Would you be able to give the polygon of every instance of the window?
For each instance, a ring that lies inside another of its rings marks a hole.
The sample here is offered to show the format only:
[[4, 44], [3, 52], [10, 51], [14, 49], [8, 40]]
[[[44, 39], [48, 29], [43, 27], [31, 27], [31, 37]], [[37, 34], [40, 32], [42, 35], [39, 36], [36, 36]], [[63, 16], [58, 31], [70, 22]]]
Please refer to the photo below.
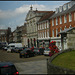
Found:
[[54, 30], [53, 28], [52, 35], [54, 38]]
[[65, 28], [63, 29], [66, 29], [66, 25]]
[[71, 24], [69, 27], [70, 28], [72, 28]]
[[56, 29], [56, 37], [58, 34], [58, 29]]
[[68, 16], [64, 15], [64, 23], [68, 22], [67, 21], [67, 17]]
[[39, 24], [38, 26], [38, 31], [39, 29]]
[[49, 37], [49, 31], [47, 31], [47, 37]]
[[40, 34], [40, 39], [42, 36], [40, 32]]
[[60, 33], [62, 30], [62, 28], [60, 28]]
[[58, 25], [58, 19], [56, 17], [56, 25]]
[[44, 31], [43, 33], [43, 39], [44, 37]]
[[40, 31], [41, 29], [41, 23], [40, 25]]
[[62, 12], [62, 6], [60, 6], [59, 9], [60, 12]]
[[46, 36], [46, 30], [45, 32], [45, 38]]
[[46, 23], [45, 25], [45, 30], [46, 28]]
[[49, 28], [49, 25], [47, 21], [47, 28]]
[[62, 24], [62, 17], [60, 15], [60, 24]]
[[64, 12], [67, 8], [67, 5], [64, 5], [63, 8]]
[[72, 20], [72, 16], [70, 12], [69, 14], [69, 22], [73, 21]]
[[54, 26], [54, 19], [52, 19], [52, 26]]

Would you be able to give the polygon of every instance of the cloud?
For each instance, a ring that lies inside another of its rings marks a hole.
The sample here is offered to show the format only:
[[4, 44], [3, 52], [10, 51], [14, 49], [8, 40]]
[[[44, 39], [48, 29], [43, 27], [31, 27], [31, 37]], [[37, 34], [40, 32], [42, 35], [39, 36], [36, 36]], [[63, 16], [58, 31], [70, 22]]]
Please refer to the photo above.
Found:
[[[24, 5], [20, 7], [15, 9], [16, 10], [8, 10], [6, 11], [0, 10], [0, 18], [2, 19], [6, 19], [19, 16], [20, 15], [25, 14], [30, 10], [30, 6], [32, 5]], [[45, 5], [33, 4], [33, 9], [37, 10], [36, 9], [36, 7], [39, 11], [40, 10], [44, 11], [42, 10], [48, 10], [49, 12], [50, 8], [52, 9], [50, 10], [55, 9], [50, 7], [49, 7]]]

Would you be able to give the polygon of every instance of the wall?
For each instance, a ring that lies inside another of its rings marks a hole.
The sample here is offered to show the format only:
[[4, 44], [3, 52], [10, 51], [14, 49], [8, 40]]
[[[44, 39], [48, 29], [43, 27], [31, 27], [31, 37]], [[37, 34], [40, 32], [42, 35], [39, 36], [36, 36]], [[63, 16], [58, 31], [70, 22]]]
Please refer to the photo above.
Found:
[[66, 52], [74, 50], [72, 49], [67, 49], [65, 50], [60, 52], [54, 55], [48, 59], [47, 60], [47, 73], [50, 74], [75, 74], [75, 70], [71, 70], [71, 69], [64, 68], [54, 65], [51, 63], [53, 59], [57, 57], [59, 55]]
[[67, 34], [67, 47], [70, 48], [74, 48], [75, 50], [75, 29], [73, 30], [71, 30], [71, 34]]

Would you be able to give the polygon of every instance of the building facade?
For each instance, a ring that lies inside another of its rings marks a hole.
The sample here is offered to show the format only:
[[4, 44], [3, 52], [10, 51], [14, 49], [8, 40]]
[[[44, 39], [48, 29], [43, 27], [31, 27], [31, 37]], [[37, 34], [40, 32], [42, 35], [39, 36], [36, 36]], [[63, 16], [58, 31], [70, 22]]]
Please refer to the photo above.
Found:
[[[58, 35], [58, 33], [69, 28], [74, 27], [75, 27], [75, 1], [70, 1], [72, 2], [67, 3], [62, 6], [61, 6], [58, 8], [56, 8], [56, 12], [51, 16], [53, 17], [50, 17], [50, 25], [51, 23], [50, 28], [50, 33], [51, 41], [56, 41], [56, 45], [59, 47], [60, 46], [61, 48], [61, 35]], [[66, 45], [67, 43], [64, 38], [64, 49], [68, 48], [67, 47], [67, 45]]]
[[49, 29], [50, 25], [49, 21], [49, 17], [53, 15], [51, 14], [55, 13], [52, 11], [48, 13], [42, 17], [40, 19], [37, 24], [38, 34], [38, 46], [41, 47], [49, 47], [50, 38], [49, 35]]
[[26, 47], [28, 47], [27, 38], [27, 30], [26, 23], [24, 23], [24, 26], [22, 28], [22, 45]]
[[25, 21], [26, 19], [27, 32], [28, 43], [28, 47], [32, 47], [33, 46], [37, 47], [38, 43], [37, 45], [38, 41], [37, 38], [38, 40], [37, 27], [37, 23], [42, 16], [50, 12], [51, 11], [38, 11], [37, 9], [35, 10], [32, 9], [32, 6], [31, 6], [29, 11], [27, 15]]
[[9, 43], [9, 38], [10, 40], [9, 36], [11, 33], [11, 28], [9, 26], [8, 29], [0, 29], [0, 42], [5, 42]]

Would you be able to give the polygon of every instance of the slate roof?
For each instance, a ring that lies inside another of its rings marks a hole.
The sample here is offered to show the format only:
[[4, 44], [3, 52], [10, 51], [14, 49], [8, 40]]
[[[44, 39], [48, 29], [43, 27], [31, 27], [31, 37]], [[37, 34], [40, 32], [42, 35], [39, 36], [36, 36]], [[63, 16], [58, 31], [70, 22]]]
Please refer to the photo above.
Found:
[[32, 12], [39, 13], [48, 13], [53, 11], [40, 11], [36, 10], [38, 11], [34, 11]]
[[49, 11], [51, 12], [47, 13], [41, 17], [39, 21], [37, 22], [40, 22], [46, 20], [55, 13], [53, 11]]
[[66, 33], [71, 30], [75, 28], [75, 27], [71, 27], [73, 28], [69, 28], [64, 30], [60, 32], [59, 33], [59, 34]]
[[71, 8], [61, 12], [57, 13], [55, 13], [52, 17], [51, 15], [50, 19], [53, 18], [63, 15], [69, 13], [73, 11], [75, 11], [75, 3]]

